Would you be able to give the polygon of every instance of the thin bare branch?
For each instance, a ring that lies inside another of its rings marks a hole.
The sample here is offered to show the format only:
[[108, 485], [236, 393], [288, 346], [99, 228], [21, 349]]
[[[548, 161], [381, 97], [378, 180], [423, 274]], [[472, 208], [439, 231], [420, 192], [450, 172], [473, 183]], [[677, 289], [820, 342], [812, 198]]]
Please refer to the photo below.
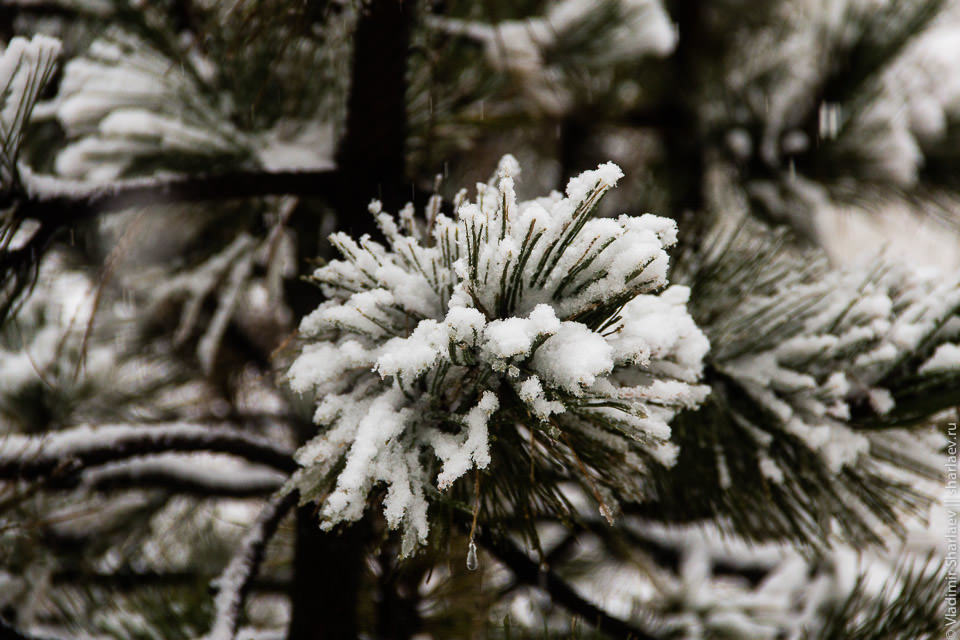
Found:
[[580, 596], [573, 588], [550, 569], [541, 566], [533, 560], [514, 543], [506, 537], [494, 536], [484, 529], [479, 529], [475, 539], [495, 557], [512, 571], [517, 581], [529, 585], [540, 586], [546, 590], [554, 602], [568, 611], [579, 616], [587, 623], [611, 637], [626, 640], [656, 640], [655, 636], [621, 619], [614, 617], [599, 607]]

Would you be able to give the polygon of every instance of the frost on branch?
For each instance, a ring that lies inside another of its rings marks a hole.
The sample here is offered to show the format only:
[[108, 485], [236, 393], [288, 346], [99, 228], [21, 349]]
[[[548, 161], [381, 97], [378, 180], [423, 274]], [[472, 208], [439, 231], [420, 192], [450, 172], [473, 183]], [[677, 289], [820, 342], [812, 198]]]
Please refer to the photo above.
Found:
[[[288, 371], [291, 387], [319, 399], [314, 417], [322, 432], [297, 452], [302, 469], [293, 481], [307, 500], [321, 500], [325, 527], [362, 517], [370, 490], [381, 483], [387, 487], [382, 507], [390, 527], [404, 529], [404, 553], [427, 540], [430, 496], [440, 496], [471, 469], [491, 469], [488, 482], [531, 491], [530, 473], [539, 469], [536, 482], [548, 486], [565, 478], [583, 483], [608, 514], [616, 507], [610, 493], [638, 500], [649, 465], [671, 465], [675, 455], [668, 424], [677, 411], [701, 403], [707, 388], [697, 385], [708, 343], [687, 312], [688, 288], [667, 285], [667, 248], [677, 240], [674, 222], [651, 215], [603, 220], [592, 215], [599, 200], [622, 176], [620, 169], [609, 163], [572, 179], [561, 193], [518, 203], [513, 185], [520, 168], [512, 156], [505, 156], [490, 184], [479, 184], [474, 202], [458, 195], [456, 220], [439, 213], [439, 199], [431, 201], [424, 220], [416, 219], [410, 205], [396, 218], [370, 205], [388, 245], [339, 233], [330, 238], [343, 257], [313, 273], [328, 300], [302, 321], [303, 349]], [[558, 490], [542, 500], [559, 508], [564, 502]], [[510, 497], [484, 492], [489, 505]], [[509, 475], [522, 466], [522, 478]]]

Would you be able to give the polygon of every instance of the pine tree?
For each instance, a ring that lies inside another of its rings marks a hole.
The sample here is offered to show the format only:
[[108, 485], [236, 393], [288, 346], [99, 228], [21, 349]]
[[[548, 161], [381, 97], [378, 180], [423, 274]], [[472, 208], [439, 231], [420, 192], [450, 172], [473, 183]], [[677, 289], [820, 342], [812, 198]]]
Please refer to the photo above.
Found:
[[837, 221], [851, 215], [875, 228], [895, 209], [910, 227], [957, 238], [960, 5], [948, 0], [803, 0], [772, 2], [669, 0], [533, 1], [293, 0], [6, 0], [0, 11], [0, 635], [13, 638], [313, 638], [516, 637], [920, 639], [944, 637], [954, 616], [956, 531], [943, 494], [955, 485], [960, 366], [960, 278], [908, 253], [901, 242], [854, 257], [855, 238], [836, 239]]

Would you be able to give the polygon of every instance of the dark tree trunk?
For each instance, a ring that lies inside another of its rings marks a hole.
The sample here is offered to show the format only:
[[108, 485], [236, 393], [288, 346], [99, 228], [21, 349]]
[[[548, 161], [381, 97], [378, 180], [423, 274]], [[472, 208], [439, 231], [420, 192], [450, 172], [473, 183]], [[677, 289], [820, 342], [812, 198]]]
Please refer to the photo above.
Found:
[[7, 42], [15, 35], [14, 24], [16, 13], [15, 8], [7, 6], [0, 6], [0, 39]]
[[679, 37], [676, 48], [669, 61], [675, 83], [672, 99], [668, 100], [665, 111], [668, 115], [664, 124], [665, 165], [663, 175], [670, 189], [668, 215], [678, 220], [687, 242], [695, 249], [699, 244], [706, 225], [704, 181], [706, 174], [704, 133], [698, 106], [701, 101], [701, 85], [704, 71], [698, 65], [705, 52], [719, 60], [723, 54], [704, 24], [705, 3], [700, 0], [679, 0], [671, 5], [671, 16], [677, 26]]
[[380, 572], [378, 588], [377, 627], [377, 639], [382, 640], [409, 640], [420, 630], [422, 622], [419, 611], [419, 587], [427, 565], [410, 560], [401, 564], [398, 560], [398, 550], [395, 545], [384, 544], [379, 559]]
[[355, 235], [376, 232], [372, 217], [366, 210], [371, 199], [380, 199], [387, 208], [394, 211], [410, 198], [410, 189], [406, 181], [405, 158], [407, 129], [406, 100], [406, 72], [410, 33], [415, 4], [414, 0], [373, 0], [361, 14], [354, 37], [355, 49], [346, 130], [336, 155], [342, 187], [338, 192], [336, 205], [341, 229]]
[[[414, 0], [372, 0], [362, 10], [354, 36], [354, 57], [345, 133], [336, 152], [339, 186], [334, 191], [334, 202], [339, 228], [355, 236], [377, 232], [367, 206], [371, 199], [379, 198], [389, 210], [396, 211], [409, 196], [405, 170], [406, 136], [406, 71], [411, 28], [415, 4]], [[314, 507], [309, 505], [297, 511], [297, 527], [290, 640], [352, 640], [358, 636], [358, 597], [364, 570], [364, 557], [369, 525], [365, 522], [335, 533], [325, 533], [319, 530]]]
[[294, 575], [291, 598], [292, 604], [292, 616], [289, 633], [290, 640], [351, 640], [358, 637], [357, 598], [362, 578], [365, 540], [362, 523], [338, 532], [325, 532], [320, 530], [313, 504], [298, 508], [296, 515], [297, 528]]
[[560, 182], [557, 188], [562, 192], [570, 178], [587, 169], [593, 168], [591, 164], [592, 158], [589, 152], [588, 143], [591, 132], [588, 121], [578, 114], [573, 114], [566, 117], [560, 122], [558, 131], [559, 137], [558, 151], [560, 166]]

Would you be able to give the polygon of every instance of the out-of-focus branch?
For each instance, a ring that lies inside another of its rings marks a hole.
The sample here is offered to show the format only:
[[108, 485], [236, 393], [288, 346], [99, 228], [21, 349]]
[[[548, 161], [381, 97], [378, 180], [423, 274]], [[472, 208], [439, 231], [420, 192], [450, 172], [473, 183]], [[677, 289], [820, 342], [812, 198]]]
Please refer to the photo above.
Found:
[[276, 531], [280, 522], [289, 510], [293, 508], [299, 499], [298, 491], [292, 491], [268, 501], [241, 543], [241, 548], [231, 561], [218, 581], [219, 592], [215, 601], [216, 614], [213, 627], [207, 637], [211, 640], [231, 640], [235, 635], [245, 598], [263, 560], [268, 542]]
[[133, 207], [281, 195], [327, 197], [340, 188], [337, 169], [328, 169], [293, 171], [270, 171], [253, 169], [230, 171], [222, 173], [122, 180], [105, 184], [71, 181], [29, 174], [24, 177], [26, 197], [18, 203], [23, 215], [36, 219], [43, 224], [74, 223], [101, 214]]
[[4, 640], [50, 640], [21, 631], [0, 617], [0, 637]]
[[223, 468], [212, 461], [195, 460], [192, 456], [163, 456], [135, 458], [88, 469], [83, 472], [61, 480], [55, 477], [45, 488], [73, 488], [81, 485], [95, 491], [134, 490], [156, 489], [201, 497], [228, 497], [241, 498], [266, 496], [278, 490], [286, 479], [286, 475], [274, 470], [251, 465], [242, 465], [237, 469]]
[[79, 427], [40, 436], [25, 436], [9, 435], [0, 440], [0, 479], [33, 479], [71, 474], [86, 468], [155, 453], [203, 451], [229, 454], [291, 474], [297, 467], [291, 452], [259, 437], [227, 427], [190, 424], [160, 424], [156, 425], [114, 425], [95, 428]]
[[[128, 591], [140, 588], [173, 588], [190, 586], [210, 582], [212, 576], [190, 571], [144, 571], [122, 570], [111, 572], [97, 572], [69, 569], [55, 572], [51, 577], [51, 583], [55, 586], [79, 586]], [[257, 578], [250, 583], [250, 591], [284, 595], [289, 587], [289, 580], [269, 578]], [[218, 585], [210, 585], [213, 591], [219, 591]]]
[[476, 536], [477, 541], [495, 557], [512, 571], [517, 581], [530, 585], [540, 585], [546, 590], [554, 602], [568, 611], [579, 616], [586, 622], [611, 637], [627, 640], [656, 640], [654, 636], [645, 631], [609, 614], [599, 607], [583, 598], [567, 583], [548, 568], [542, 572], [540, 566], [510, 540], [504, 537], [497, 537], [480, 528]]

